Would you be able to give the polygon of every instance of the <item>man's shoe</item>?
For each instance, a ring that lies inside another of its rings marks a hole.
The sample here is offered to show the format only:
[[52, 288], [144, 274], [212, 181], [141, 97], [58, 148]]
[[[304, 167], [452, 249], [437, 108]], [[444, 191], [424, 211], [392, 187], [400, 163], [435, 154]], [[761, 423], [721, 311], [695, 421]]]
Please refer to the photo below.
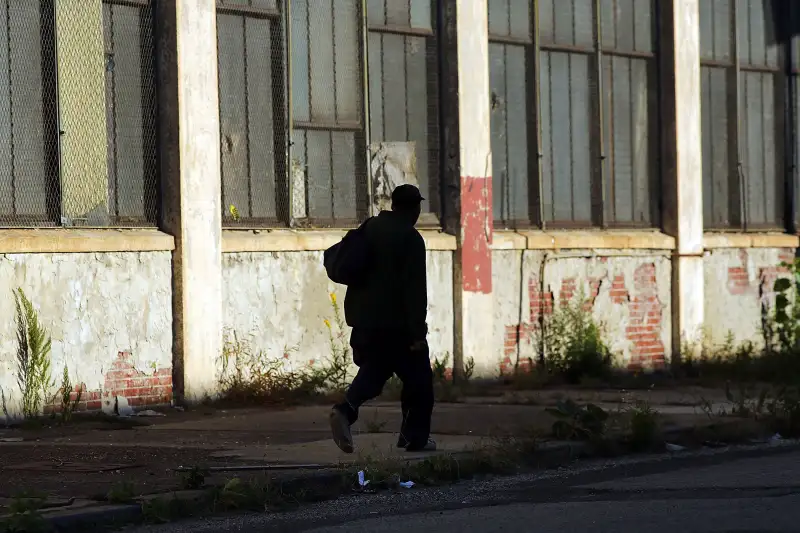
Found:
[[330, 425], [333, 439], [337, 446], [344, 452], [349, 454], [354, 452], [354, 450], [349, 420], [345, 413], [334, 407], [329, 416]]
[[408, 444], [406, 447], [406, 451], [411, 452], [429, 452], [436, 451], [437, 447], [435, 442], [433, 439], [429, 439], [426, 443], [420, 445], [414, 444]]

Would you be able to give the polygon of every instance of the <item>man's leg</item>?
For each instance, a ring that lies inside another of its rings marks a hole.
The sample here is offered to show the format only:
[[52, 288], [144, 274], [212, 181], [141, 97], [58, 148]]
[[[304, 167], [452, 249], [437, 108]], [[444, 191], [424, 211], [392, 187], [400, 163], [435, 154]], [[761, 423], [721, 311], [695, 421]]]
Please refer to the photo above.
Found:
[[400, 438], [397, 445], [407, 443], [406, 448], [410, 451], [417, 451], [432, 447], [429, 443], [431, 419], [434, 403], [433, 376], [430, 364], [428, 347], [423, 350], [409, 352], [395, 359], [395, 372], [403, 383], [402, 401], [403, 421]]
[[[380, 395], [386, 382], [392, 375], [391, 368], [379, 357], [372, 357], [370, 351], [366, 353], [359, 353], [360, 367], [345, 395], [345, 400], [334, 407], [330, 415], [330, 422], [334, 440], [339, 448], [346, 453], [352, 453], [354, 449], [350, 428], [357, 420], [360, 406], [366, 402]], [[354, 347], [354, 351], [362, 349]]]

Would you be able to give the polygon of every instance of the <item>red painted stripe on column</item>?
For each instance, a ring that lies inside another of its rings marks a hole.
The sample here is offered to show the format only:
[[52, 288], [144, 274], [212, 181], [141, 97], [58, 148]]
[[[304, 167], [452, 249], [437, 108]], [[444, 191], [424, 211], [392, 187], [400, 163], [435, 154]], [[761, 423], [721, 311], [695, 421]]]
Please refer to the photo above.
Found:
[[461, 177], [461, 223], [462, 245], [461, 249], [462, 285], [464, 291], [489, 294], [492, 290], [491, 247], [493, 228], [492, 199], [492, 177]]

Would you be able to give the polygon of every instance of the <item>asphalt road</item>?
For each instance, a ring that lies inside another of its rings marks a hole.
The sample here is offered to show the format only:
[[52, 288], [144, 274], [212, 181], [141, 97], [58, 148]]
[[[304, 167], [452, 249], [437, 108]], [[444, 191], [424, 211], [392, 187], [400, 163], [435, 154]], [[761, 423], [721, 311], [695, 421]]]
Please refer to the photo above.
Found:
[[679, 457], [645, 457], [581, 464], [571, 468], [530, 475], [465, 483], [444, 489], [411, 489], [401, 493], [359, 494], [308, 507], [294, 513], [275, 515], [251, 515], [139, 529], [139, 533], [279, 532], [336, 533], [429, 532], [433, 533], [556, 532], [589, 530], [593, 533], [645, 532], [650, 533], [721, 533], [800, 532], [800, 448], [786, 446], [741, 449], [731, 452], [712, 450]]

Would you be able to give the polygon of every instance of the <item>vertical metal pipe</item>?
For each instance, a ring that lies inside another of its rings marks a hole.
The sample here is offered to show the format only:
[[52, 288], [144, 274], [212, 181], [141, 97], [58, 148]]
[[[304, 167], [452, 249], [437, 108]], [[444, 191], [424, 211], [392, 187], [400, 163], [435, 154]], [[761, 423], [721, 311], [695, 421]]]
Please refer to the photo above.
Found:
[[606, 200], [607, 202], [605, 181], [606, 179], [605, 162], [606, 156], [604, 142], [603, 88], [602, 47], [602, 33], [601, 0], [594, 0], [594, 22], [596, 57], [596, 69], [597, 89], [596, 93], [597, 101], [597, 138], [599, 145], [598, 149], [600, 166], [598, 174], [600, 181], [600, 202], [599, 221], [602, 228], [606, 228], [605, 214]]
[[747, 213], [746, 190], [746, 178], [743, 166], [742, 158], [741, 119], [742, 110], [741, 99], [741, 84], [740, 51], [738, 36], [738, 25], [739, 21], [738, 0], [732, 1], [732, 27], [734, 75], [734, 93], [736, 114], [734, 139], [737, 164], [736, 167], [739, 189], [740, 211], [742, 230], [747, 231], [748, 218]]
[[284, 0], [284, 50], [286, 65], [286, 77], [285, 81], [286, 97], [286, 118], [287, 122], [286, 127], [286, 167], [285, 171], [288, 175], [288, 219], [287, 221], [290, 227], [294, 224], [294, 196], [295, 180], [293, 160], [292, 159], [293, 108], [292, 93], [292, 56], [291, 52], [292, 38], [292, 19], [291, 8], [292, 0]]
[[546, 230], [546, 219], [544, 211], [544, 195], [542, 165], [543, 156], [542, 135], [543, 135], [541, 119], [541, 93], [540, 89], [541, 77], [541, 58], [539, 8], [539, 0], [533, 0], [531, 19], [533, 26], [533, 44], [532, 48], [534, 71], [534, 103], [536, 110], [536, 155], [537, 159], [536, 174], [538, 193], [538, 211], [540, 230]]
[[362, 75], [363, 111], [365, 143], [366, 170], [367, 186], [367, 197], [369, 204], [367, 212], [369, 216], [375, 216], [374, 201], [373, 181], [371, 165], [371, 152], [370, 148], [371, 142], [370, 117], [369, 112], [370, 107], [369, 98], [369, 71], [368, 66], [369, 62], [368, 49], [368, 17], [366, 0], [361, 0], [361, 5], [360, 9], [361, 15], [361, 38], [362, 44], [361, 49]]

